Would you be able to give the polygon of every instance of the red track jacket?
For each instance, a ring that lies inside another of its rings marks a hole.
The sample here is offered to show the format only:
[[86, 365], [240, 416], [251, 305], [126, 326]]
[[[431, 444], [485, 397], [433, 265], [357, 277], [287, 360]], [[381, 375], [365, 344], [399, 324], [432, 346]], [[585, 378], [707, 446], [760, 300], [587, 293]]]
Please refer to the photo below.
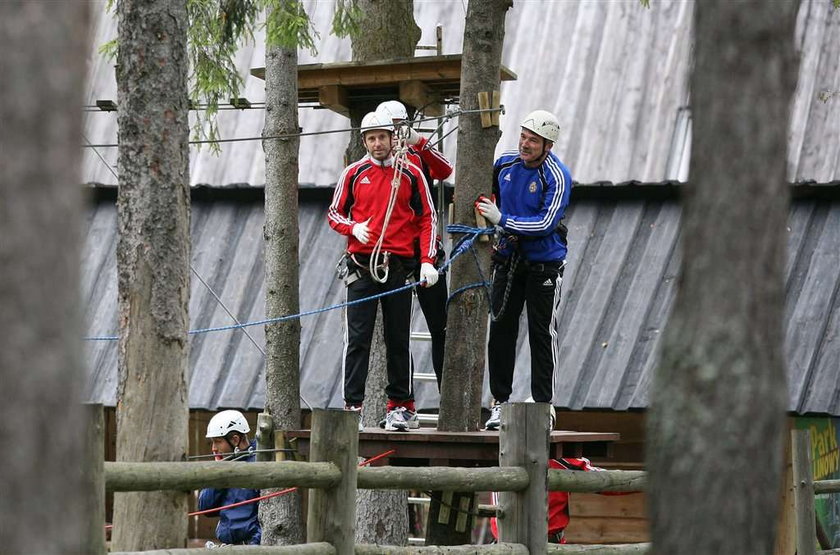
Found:
[[[338, 181], [328, 213], [328, 224], [340, 234], [348, 236], [348, 252], [355, 254], [370, 254], [381, 234], [387, 209], [394, 172], [391, 158], [382, 163], [367, 156], [345, 168]], [[415, 257], [414, 240], [419, 237], [421, 263], [434, 263], [436, 252], [435, 242], [436, 216], [427, 182], [422, 172], [409, 158], [409, 163], [402, 169], [397, 198], [385, 234], [382, 251], [408, 258]], [[351, 234], [354, 224], [369, 220], [370, 237], [368, 243], [363, 245]]]
[[[552, 535], [565, 530], [569, 523], [570, 517], [568, 505], [569, 501], [569, 493], [562, 491], [548, 491], [548, 534]], [[549, 469], [558, 469], [588, 471], [599, 471], [603, 469], [591, 465], [589, 460], [585, 458], [563, 458], [559, 460], [549, 459]], [[491, 518], [490, 524], [493, 537], [498, 539], [498, 528], [496, 518]], [[498, 503], [498, 495], [494, 492], [492, 496], [494, 505]], [[564, 539], [561, 543], [565, 543]]]

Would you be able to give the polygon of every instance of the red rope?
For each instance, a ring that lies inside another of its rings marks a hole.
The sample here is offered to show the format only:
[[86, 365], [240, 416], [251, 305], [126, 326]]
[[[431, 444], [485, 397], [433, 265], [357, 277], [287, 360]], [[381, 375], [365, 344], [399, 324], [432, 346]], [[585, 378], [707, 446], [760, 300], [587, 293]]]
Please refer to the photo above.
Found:
[[[244, 505], [279, 496], [287, 494], [297, 490], [297, 487], [292, 487], [280, 491], [239, 502], [216, 508], [192, 512], [186, 516], [196, 516], [209, 513], [213, 513]], [[392, 449], [361, 462], [358, 466], [363, 467], [395, 453], [396, 449]], [[108, 523], [105, 528], [110, 529], [114, 526]]]

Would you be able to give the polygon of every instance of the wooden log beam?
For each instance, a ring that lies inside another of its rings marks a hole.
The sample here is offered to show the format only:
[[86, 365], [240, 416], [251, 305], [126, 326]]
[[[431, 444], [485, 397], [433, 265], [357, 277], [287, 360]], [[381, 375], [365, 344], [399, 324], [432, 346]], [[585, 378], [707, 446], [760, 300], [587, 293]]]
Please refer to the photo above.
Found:
[[440, 95], [435, 92], [423, 82], [418, 80], [400, 81], [399, 88], [399, 94], [400, 100], [407, 104], [418, 108], [422, 108], [425, 117], [442, 116], [444, 112], [443, 107], [440, 102]]
[[87, 493], [90, 497], [87, 519], [87, 544], [88, 552], [92, 555], [102, 555], [107, 554], [104, 524], [106, 516], [105, 501], [104, 459], [105, 431], [103, 408], [102, 404], [87, 404], [85, 408], [87, 423], [85, 452], [88, 458], [86, 462], [86, 471], [84, 476]]
[[363, 467], [358, 470], [357, 488], [362, 489], [399, 489], [451, 491], [520, 491], [528, 487], [528, 473], [522, 468], [515, 467], [501, 468], [417, 467]]
[[636, 544], [586, 545], [560, 544], [548, 544], [548, 553], [568, 554], [611, 555], [646, 554], [651, 553], [651, 543], [638, 543]]
[[647, 486], [646, 471], [622, 471], [618, 470], [595, 472], [584, 472], [550, 469], [548, 473], [548, 488], [552, 491], [562, 491], [584, 493], [607, 492], [637, 492], [644, 491]]
[[840, 493], [840, 480], [820, 480], [814, 482], [814, 490], [815, 494]]
[[[225, 545], [221, 553], [238, 553], [268, 555], [336, 555], [336, 550], [331, 544], [324, 542], [313, 543], [285, 546], [251, 546]], [[207, 555], [208, 549], [203, 548], [196, 548], [169, 549], [135, 552], [111, 552], [111, 555]]]
[[812, 454], [809, 430], [796, 430], [791, 431], [794, 489], [796, 520], [796, 549], [798, 554], [805, 555], [816, 553], [816, 537], [815, 492], [812, 471]]
[[105, 488], [109, 492], [171, 490], [184, 491], [205, 488], [227, 488], [234, 487], [259, 489], [283, 487], [332, 487], [340, 481], [342, 472], [332, 463], [308, 463], [288, 461], [283, 463], [269, 462], [257, 462], [245, 464], [226, 464], [218, 462], [105, 462]]
[[505, 554], [527, 555], [528, 551], [525, 545], [509, 543], [500, 543], [496, 544], [445, 546], [426, 546], [422, 547], [416, 546], [400, 547], [392, 546], [361, 544], [355, 546], [355, 555], [409, 555], [417, 553], [424, 554]]
[[257, 424], [256, 439], [257, 450], [262, 452], [257, 453], [256, 458], [257, 462], [271, 462], [274, 458], [274, 453], [266, 452], [274, 449], [274, 429], [273, 420], [270, 414], [264, 412], [258, 414]]
[[318, 100], [320, 105], [344, 116], [349, 117], [350, 113], [347, 89], [343, 86], [339, 85], [322, 85], [318, 87]]
[[503, 492], [498, 496], [501, 513], [499, 520], [499, 541], [515, 542], [525, 545], [531, 553], [540, 554], [546, 552], [548, 528], [547, 523], [547, 494], [548, 442], [550, 419], [548, 403], [506, 403], [502, 405], [499, 443], [499, 467], [520, 467], [527, 472], [529, 480], [528, 487], [520, 492]]
[[312, 414], [312, 439], [310, 453], [310, 459], [314, 461], [327, 461], [338, 467], [341, 473], [341, 480], [330, 488], [310, 490], [307, 517], [307, 542], [328, 541], [334, 546], [338, 555], [349, 555], [353, 553], [355, 532], [355, 511], [358, 449], [358, 414], [351, 411], [315, 409]]

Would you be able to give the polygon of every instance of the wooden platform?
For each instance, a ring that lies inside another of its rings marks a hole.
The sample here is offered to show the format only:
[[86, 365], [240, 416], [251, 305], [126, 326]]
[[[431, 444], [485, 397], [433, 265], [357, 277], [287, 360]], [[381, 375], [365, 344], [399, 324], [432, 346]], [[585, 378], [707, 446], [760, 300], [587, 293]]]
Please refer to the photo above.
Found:
[[[398, 98], [410, 106], [418, 108], [424, 107], [425, 114], [431, 116], [442, 115], [441, 104], [445, 101], [456, 101], [460, 92], [461, 55], [445, 55], [407, 58], [373, 62], [350, 62], [319, 64], [307, 64], [298, 66], [298, 103], [315, 103], [346, 116], [350, 105], [375, 99], [377, 103], [384, 98]], [[516, 74], [502, 65], [500, 72], [500, 81], [516, 80]], [[251, 69], [252, 75], [265, 80], [265, 67]]]
[[[442, 432], [430, 427], [406, 432], [387, 432], [379, 428], [366, 428], [359, 435], [359, 456], [367, 458], [372, 457], [392, 449], [397, 450], [395, 454], [376, 463], [398, 466], [450, 465], [455, 466], [490, 466], [498, 464], [499, 433], [495, 431], [457, 432]], [[620, 434], [609, 432], [579, 432], [558, 430], [550, 433], [550, 453], [552, 458], [585, 456], [590, 457], [609, 457], [612, 443], [620, 439]], [[287, 431], [287, 438], [296, 438], [298, 451], [304, 455], [309, 455], [309, 430]]]

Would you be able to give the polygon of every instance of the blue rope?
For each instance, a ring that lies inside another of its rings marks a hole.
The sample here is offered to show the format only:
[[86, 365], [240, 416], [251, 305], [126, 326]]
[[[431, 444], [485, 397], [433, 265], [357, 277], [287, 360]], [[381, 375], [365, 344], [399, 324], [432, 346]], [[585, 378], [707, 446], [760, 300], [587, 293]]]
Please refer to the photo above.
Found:
[[[418, 282], [407, 284], [399, 288], [352, 301], [348, 301], [330, 306], [305, 312], [257, 321], [224, 326], [197, 329], [188, 331], [188, 335], [231, 330], [292, 320], [325, 312], [378, 299], [385, 296], [395, 294], [425, 284], [425, 279]], [[455, 259], [472, 247], [478, 236], [485, 234], [490, 234], [494, 233], [494, 228], [477, 228], [457, 224], [447, 226], [447, 232], [466, 234], [456, 244], [449, 259], [440, 269], [441, 272], [447, 269]], [[117, 341], [120, 336], [93, 336], [84, 338], [85, 341]]]

